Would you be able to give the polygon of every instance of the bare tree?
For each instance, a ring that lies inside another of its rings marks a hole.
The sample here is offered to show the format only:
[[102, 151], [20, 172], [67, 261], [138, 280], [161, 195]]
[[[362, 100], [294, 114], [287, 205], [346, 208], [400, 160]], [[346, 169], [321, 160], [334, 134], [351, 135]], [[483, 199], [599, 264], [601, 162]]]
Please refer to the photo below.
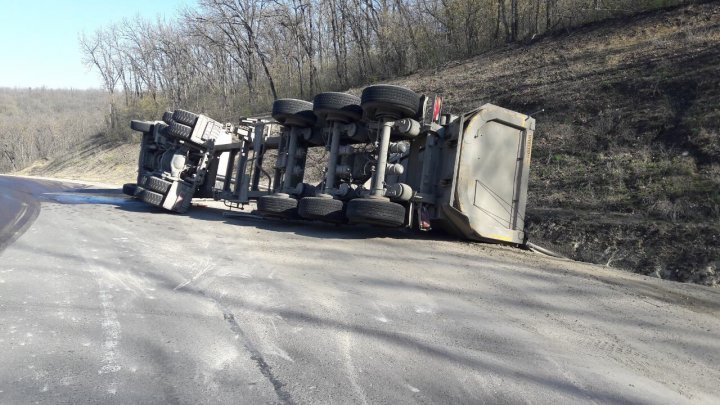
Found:
[[109, 112], [109, 125], [112, 130], [117, 127], [117, 118], [115, 102], [115, 90], [117, 83], [121, 76], [121, 72], [118, 71], [118, 58], [117, 49], [113, 47], [117, 37], [117, 31], [114, 25], [105, 30], [99, 30], [91, 37], [81, 34], [79, 39], [81, 50], [83, 54], [83, 61], [86, 65], [93, 66], [97, 69], [101, 76], [104, 87], [110, 95]]

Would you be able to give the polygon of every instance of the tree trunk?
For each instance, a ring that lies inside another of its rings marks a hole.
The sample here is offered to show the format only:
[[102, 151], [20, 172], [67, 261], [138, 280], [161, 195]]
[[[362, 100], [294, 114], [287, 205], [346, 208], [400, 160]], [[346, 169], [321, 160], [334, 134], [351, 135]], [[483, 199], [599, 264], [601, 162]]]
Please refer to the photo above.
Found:
[[517, 41], [519, 37], [519, 11], [518, 0], [511, 0], [511, 41]]

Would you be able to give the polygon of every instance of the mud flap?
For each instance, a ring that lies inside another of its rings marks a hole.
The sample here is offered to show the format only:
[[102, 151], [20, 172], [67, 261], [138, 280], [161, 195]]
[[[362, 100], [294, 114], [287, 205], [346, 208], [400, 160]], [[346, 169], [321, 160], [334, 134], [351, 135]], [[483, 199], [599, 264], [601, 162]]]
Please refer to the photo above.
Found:
[[185, 213], [190, 207], [194, 191], [193, 187], [178, 181], [174, 181], [170, 188], [164, 201], [162, 207], [168, 210], [180, 213]]
[[418, 207], [418, 229], [421, 231], [429, 231], [432, 229], [430, 221], [430, 216], [426, 206], [419, 204]]

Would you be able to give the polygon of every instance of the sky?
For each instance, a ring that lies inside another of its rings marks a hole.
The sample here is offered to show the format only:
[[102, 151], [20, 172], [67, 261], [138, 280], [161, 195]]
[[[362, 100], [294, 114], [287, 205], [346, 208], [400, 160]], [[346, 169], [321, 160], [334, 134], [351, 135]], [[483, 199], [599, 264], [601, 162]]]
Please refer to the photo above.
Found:
[[157, 16], [173, 18], [181, 7], [195, 5], [195, 0], [0, 0], [0, 87], [35, 87], [83, 89], [94, 88], [102, 88], [99, 74], [84, 65], [78, 42], [78, 35], [83, 32], [89, 35], [98, 29], [123, 19], [138, 16], [153, 19]]

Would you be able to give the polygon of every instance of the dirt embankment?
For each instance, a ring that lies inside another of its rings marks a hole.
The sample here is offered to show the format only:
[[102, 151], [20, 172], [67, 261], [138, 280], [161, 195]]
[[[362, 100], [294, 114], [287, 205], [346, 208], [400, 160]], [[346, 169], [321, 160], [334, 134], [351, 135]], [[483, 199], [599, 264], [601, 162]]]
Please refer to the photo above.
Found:
[[12, 174], [34, 176], [43, 176], [75, 180], [93, 181], [114, 184], [122, 184], [136, 181], [139, 144], [135, 143], [127, 144], [112, 141], [102, 136], [95, 136], [79, 145], [76, 151], [66, 154], [60, 158], [49, 160], [40, 160], [25, 168]]

